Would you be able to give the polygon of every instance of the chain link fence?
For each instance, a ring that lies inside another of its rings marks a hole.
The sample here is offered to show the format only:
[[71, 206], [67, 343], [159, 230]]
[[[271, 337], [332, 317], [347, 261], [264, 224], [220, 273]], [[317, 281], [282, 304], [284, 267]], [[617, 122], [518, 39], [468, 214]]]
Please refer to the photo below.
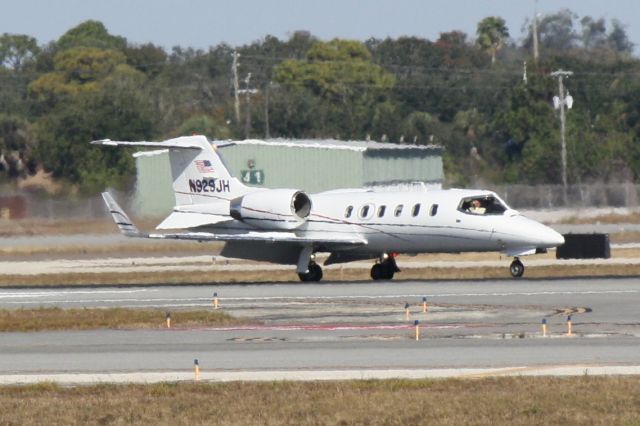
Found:
[[[45, 219], [49, 220], [76, 219], [98, 219], [108, 217], [108, 212], [101, 195], [83, 198], [61, 198], [37, 195], [31, 193], [17, 192], [10, 193], [4, 192], [0, 194], [0, 219]], [[130, 210], [131, 199], [124, 194], [114, 194], [125, 210]]]
[[566, 204], [563, 185], [539, 185], [535, 186], [525, 185], [512, 185], [496, 186], [491, 188], [496, 192], [512, 207], [518, 209], [550, 209], [580, 207], [638, 207], [640, 186], [633, 183], [622, 183], [618, 184], [592, 184], [570, 185], [566, 189]]
[[[492, 186], [487, 188], [496, 192], [514, 209], [549, 209], [595, 207], [638, 207], [640, 198], [640, 185], [632, 183], [622, 183], [620, 184], [596, 184], [572, 185], [567, 188], [566, 205], [564, 201], [564, 191], [562, 185], [514, 185]], [[18, 192], [4, 193], [0, 194], [0, 219], [22, 219], [26, 218], [43, 219], [96, 219], [108, 217], [107, 210], [100, 195], [84, 198], [56, 198]], [[136, 203], [132, 195], [111, 192], [127, 212], [134, 210]]]

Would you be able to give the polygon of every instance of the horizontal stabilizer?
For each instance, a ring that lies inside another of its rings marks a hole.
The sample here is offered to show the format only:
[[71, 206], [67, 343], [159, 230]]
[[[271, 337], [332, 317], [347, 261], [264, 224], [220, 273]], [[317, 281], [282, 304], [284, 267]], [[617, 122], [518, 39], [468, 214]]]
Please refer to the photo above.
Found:
[[123, 234], [129, 237], [148, 237], [148, 235], [140, 232], [138, 228], [134, 225], [126, 214], [108, 192], [103, 192], [102, 196], [110, 212], [115, 223]]
[[162, 142], [134, 141], [115, 141], [107, 139], [93, 141], [90, 143], [96, 145], [115, 146], [126, 146], [149, 147], [158, 148], [189, 149], [196, 149], [198, 150], [203, 149], [202, 143], [197, 140], [189, 138], [179, 138], [175, 139]]

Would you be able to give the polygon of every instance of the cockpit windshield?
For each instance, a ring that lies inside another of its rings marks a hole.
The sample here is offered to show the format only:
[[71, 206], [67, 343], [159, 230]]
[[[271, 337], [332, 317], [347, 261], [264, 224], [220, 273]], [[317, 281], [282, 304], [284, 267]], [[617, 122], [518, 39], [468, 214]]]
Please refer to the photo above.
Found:
[[508, 208], [499, 200], [495, 197], [490, 195], [482, 196], [467, 197], [462, 199], [458, 208], [459, 211], [469, 214], [482, 215], [502, 215]]

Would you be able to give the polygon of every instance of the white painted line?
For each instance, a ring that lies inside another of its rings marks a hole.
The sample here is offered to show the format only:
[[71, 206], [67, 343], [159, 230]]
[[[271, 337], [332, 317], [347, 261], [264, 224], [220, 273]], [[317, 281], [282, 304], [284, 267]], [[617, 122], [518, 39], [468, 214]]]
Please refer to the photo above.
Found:
[[[392, 299], [420, 300], [424, 297], [431, 299], [437, 298], [472, 297], [506, 297], [551, 296], [566, 295], [570, 296], [581, 295], [606, 295], [635, 294], [640, 293], [640, 290], [620, 290], [554, 291], [512, 292], [437, 293], [372, 295], [348, 295], [326, 296], [317, 295], [309, 296], [268, 296], [246, 297], [218, 297], [219, 301], [228, 307], [243, 306], [242, 302], [262, 302], [286, 305], [298, 305], [307, 304], [318, 301], [353, 300], [377, 300]], [[47, 305], [76, 304], [80, 305], [91, 304], [126, 304], [140, 307], [195, 306], [210, 306], [212, 297], [168, 298], [116, 298], [102, 299], [98, 298], [82, 299], [59, 299], [49, 300], [43, 299], [56, 293], [39, 294], [39, 300], [35, 297], [12, 295], [6, 299], [16, 299], [23, 298], [32, 300], [4, 300], [0, 294], [0, 302], [4, 305]], [[80, 292], [76, 294], [88, 294], [95, 295], [97, 292]], [[121, 293], [132, 293], [145, 291], [124, 291]], [[103, 293], [118, 293], [117, 291]]]
[[145, 288], [141, 289], [128, 289], [106, 290], [99, 289], [93, 290], [34, 290], [29, 290], [19, 291], [11, 290], [8, 292], [0, 291], [0, 299], [19, 298], [28, 298], [45, 297], [58, 296], [77, 295], [88, 294], [92, 295], [107, 294], [131, 294], [144, 292], [159, 291], [156, 289]]
[[[212, 256], [204, 255], [200, 256], [168, 257], [112, 258], [86, 259], [68, 259], [30, 262], [32, 261], [8, 261], [0, 262], [0, 275], [31, 275], [65, 273], [90, 273], [165, 272], [172, 271], [176, 272], [209, 271], [225, 271], [229, 272], [242, 271], [277, 271], [292, 270], [292, 265], [283, 265], [259, 263], [248, 263], [214, 260]], [[486, 267], [506, 267], [509, 259], [493, 260], [459, 261], [452, 260], [428, 261], [412, 261], [408, 259], [403, 259], [399, 266], [406, 269], [427, 268], [463, 268]], [[616, 258], [606, 259], [569, 259], [565, 260], [549, 259], [527, 259], [526, 267], [592, 265], [623, 265], [640, 264], [640, 258]], [[366, 270], [370, 269], [371, 262], [354, 262], [347, 265], [330, 265], [325, 268], [331, 270], [347, 269]]]

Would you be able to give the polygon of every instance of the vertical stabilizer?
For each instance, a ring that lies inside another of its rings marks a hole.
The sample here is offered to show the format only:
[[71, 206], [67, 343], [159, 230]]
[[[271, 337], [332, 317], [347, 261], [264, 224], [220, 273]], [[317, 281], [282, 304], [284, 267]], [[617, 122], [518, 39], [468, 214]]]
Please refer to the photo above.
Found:
[[144, 141], [136, 142], [101, 140], [92, 142], [93, 144], [117, 146], [134, 146], [160, 148], [168, 149], [173, 183], [173, 188], [177, 205], [207, 204], [217, 202], [227, 202], [251, 191], [231, 175], [214, 146], [202, 135], [179, 137], [161, 142], [148, 142]]

